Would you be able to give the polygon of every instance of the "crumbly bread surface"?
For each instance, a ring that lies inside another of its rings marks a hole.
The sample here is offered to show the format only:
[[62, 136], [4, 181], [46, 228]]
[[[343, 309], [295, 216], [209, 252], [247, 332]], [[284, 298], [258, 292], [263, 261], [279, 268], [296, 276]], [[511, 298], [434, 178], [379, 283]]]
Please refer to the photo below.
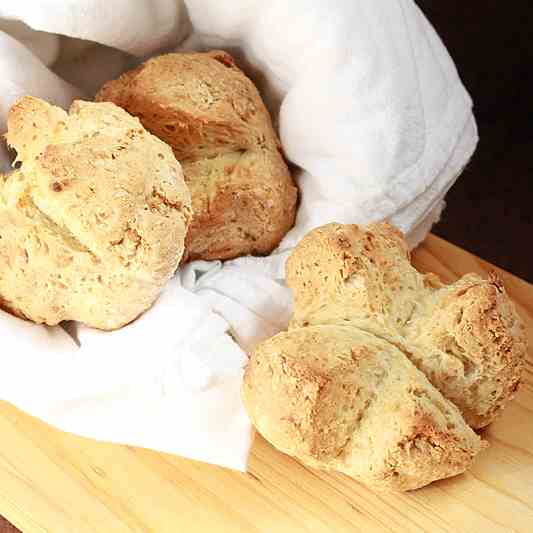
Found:
[[16, 151], [20, 167], [0, 182], [0, 299], [2, 306], [22, 317], [51, 326], [65, 320], [76, 320], [100, 329], [116, 329], [132, 321], [153, 303], [163, 286], [176, 269], [183, 252], [186, 231], [191, 215], [191, 201], [180, 166], [169, 147], [144, 129], [138, 119], [111, 103], [74, 102], [68, 113], [37, 98], [23, 97], [9, 111], [7, 141]]
[[300, 328], [279, 334], [260, 346], [253, 354], [243, 387], [243, 397], [252, 421], [262, 434], [281, 450], [297, 457], [311, 466], [341, 471], [376, 489], [408, 490], [417, 488], [433, 481], [463, 472], [483, 445], [482, 441], [464, 421], [456, 406], [447, 400], [405, 356], [400, 350], [388, 342], [355, 327], [338, 325], [322, 325]]
[[514, 394], [518, 384], [526, 350], [524, 327], [500, 280], [493, 274], [488, 280], [470, 273], [451, 285], [443, 285], [434, 274], [421, 275], [411, 264], [409, 253], [401, 232], [387, 224], [370, 225], [366, 230], [355, 225], [328, 224], [308, 234], [297, 247], [287, 263], [287, 283], [293, 290], [295, 307], [292, 328], [309, 324], [350, 323], [386, 339], [400, 347], [442, 393], [459, 407], [468, 424], [475, 428], [482, 428], [491, 422]]
[[275, 248], [294, 223], [297, 193], [283, 156], [269, 115], [255, 86], [235, 64], [230, 55], [219, 50], [206, 53], [172, 53], [152, 58], [139, 67], [103, 85], [95, 100], [113, 102], [139, 118], [147, 129], [170, 145], [181, 164], [192, 196], [194, 215], [187, 237], [185, 259], [227, 259], [248, 254], [267, 254]]
[[526, 352], [524, 329], [500, 281], [493, 277], [487, 280], [471, 273], [452, 285], [443, 285], [434, 274], [421, 275], [411, 264], [408, 250], [401, 233], [388, 224], [376, 224], [364, 229], [354, 225], [329, 224], [311, 232], [300, 242], [286, 264], [287, 282], [294, 294], [294, 316], [288, 330], [259, 345], [251, 355], [242, 386], [243, 401], [257, 430], [278, 448], [312, 466], [342, 471], [378, 490], [410, 490], [465, 471], [485, 444], [471, 429], [484, 427], [496, 417], [516, 392]]

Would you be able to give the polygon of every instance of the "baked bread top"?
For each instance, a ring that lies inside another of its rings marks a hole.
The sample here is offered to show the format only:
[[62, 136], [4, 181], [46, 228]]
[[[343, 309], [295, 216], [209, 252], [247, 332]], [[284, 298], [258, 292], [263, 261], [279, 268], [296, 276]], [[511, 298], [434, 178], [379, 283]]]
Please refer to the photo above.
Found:
[[330, 224], [317, 229], [303, 238], [287, 262], [287, 283], [294, 293], [294, 315], [291, 327], [318, 324], [351, 324], [380, 336], [400, 347], [442, 393], [459, 407], [468, 424], [480, 429], [490, 423], [513, 396], [519, 381], [526, 349], [524, 327], [500, 280], [494, 274], [486, 279], [470, 273], [451, 285], [443, 285], [435, 274], [420, 274], [411, 264], [407, 245], [400, 231], [388, 224], [373, 224], [366, 229], [353, 225]]
[[68, 113], [37, 98], [23, 97], [9, 111], [7, 141], [17, 152], [19, 168], [0, 182], [0, 296], [3, 306], [22, 317], [51, 326], [65, 320], [76, 320], [100, 329], [115, 329], [133, 320], [153, 303], [165, 283], [176, 269], [183, 252], [185, 234], [191, 215], [191, 201], [179, 164], [168, 146], [145, 130], [137, 119], [111, 103], [74, 102]]
[[354, 225], [328, 224], [309, 233], [296, 248], [286, 265], [287, 282], [294, 294], [294, 316], [288, 330], [259, 345], [251, 355], [243, 383], [243, 401], [257, 430], [277, 447], [313, 466], [342, 471], [377, 489], [409, 490], [464, 471], [484, 445], [472, 429], [488, 425], [502, 410], [516, 392], [526, 352], [524, 328], [500, 281], [494, 276], [487, 280], [471, 273], [452, 285], [443, 285], [434, 274], [421, 275], [411, 264], [408, 249], [401, 233], [388, 224], [376, 224], [364, 229]]
[[185, 259], [227, 259], [248, 254], [266, 254], [273, 250], [293, 224], [296, 210], [297, 192], [285, 162], [269, 115], [255, 86], [235, 64], [231, 56], [221, 50], [205, 53], [176, 53], [159, 56], [105, 84], [97, 94], [96, 100], [113, 102], [139, 118], [147, 129], [170, 145], [183, 168], [186, 181], [192, 194], [194, 215], [187, 238]]

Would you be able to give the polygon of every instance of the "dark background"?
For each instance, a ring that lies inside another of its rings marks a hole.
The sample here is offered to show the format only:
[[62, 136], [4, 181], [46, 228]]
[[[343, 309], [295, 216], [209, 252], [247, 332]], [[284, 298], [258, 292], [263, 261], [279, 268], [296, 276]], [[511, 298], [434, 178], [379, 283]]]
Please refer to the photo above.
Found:
[[418, 0], [418, 4], [439, 33], [456, 63], [460, 76], [473, 98], [480, 139], [477, 150], [469, 165], [447, 196], [447, 206], [440, 223], [433, 228], [434, 233], [533, 283], [533, 3], [529, 0], [513, 0], [509, 2], [498, 0], [445, 0]]
[[[473, 98], [480, 136], [478, 148], [471, 162], [447, 197], [448, 206], [434, 233], [533, 283], [533, 2], [525, 0], [513, 0], [506, 2], [499, 0], [417, 0], [418, 4], [438, 31], [456, 63], [461, 77]], [[18, 531], [0, 518], [0, 533], [9, 533]]]

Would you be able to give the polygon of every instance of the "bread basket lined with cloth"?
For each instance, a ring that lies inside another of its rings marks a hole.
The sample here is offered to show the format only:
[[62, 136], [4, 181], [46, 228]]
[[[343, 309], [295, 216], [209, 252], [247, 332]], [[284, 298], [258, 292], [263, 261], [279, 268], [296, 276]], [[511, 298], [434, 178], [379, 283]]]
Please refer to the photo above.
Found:
[[[477, 140], [472, 104], [441, 41], [412, 0], [383, 1], [295, 2], [245, 0], [225, 3], [210, 0], [117, 2], [48, 0], [43, 2], [4, 2], [0, 9], [0, 128], [5, 132], [7, 111], [18, 98], [30, 94], [67, 109], [75, 98], [91, 99], [102, 84], [157, 53], [174, 50], [227, 50], [257, 85], [273, 117], [301, 197], [295, 225], [274, 252], [265, 257], [243, 257], [227, 261], [194, 261], [181, 268], [153, 307], [132, 324], [115, 332], [102, 332], [71, 323], [67, 329], [35, 325], [0, 311], [0, 328], [4, 341], [0, 398], [61, 429], [97, 439], [147, 447], [244, 470], [251, 442], [251, 427], [238, 395], [248, 348], [285, 328], [291, 314], [291, 294], [284, 284], [284, 264], [292, 249], [309, 230], [329, 222], [364, 224], [387, 219], [405, 232], [412, 247], [422, 240], [443, 209], [445, 195], [473, 153]], [[10, 153], [1, 152], [3, 171], [9, 169]]]

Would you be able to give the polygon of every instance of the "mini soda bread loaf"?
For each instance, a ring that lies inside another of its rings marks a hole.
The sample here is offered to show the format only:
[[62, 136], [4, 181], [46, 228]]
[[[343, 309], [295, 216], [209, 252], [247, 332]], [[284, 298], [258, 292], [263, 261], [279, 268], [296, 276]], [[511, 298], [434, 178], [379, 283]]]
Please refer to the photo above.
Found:
[[121, 327], [133, 320], [153, 303], [163, 286], [174, 272], [183, 253], [185, 233], [191, 216], [191, 201], [179, 164], [168, 146], [143, 128], [138, 119], [111, 103], [74, 102], [68, 113], [37, 98], [23, 97], [9, 111], [7, 141], [16, 151], [20, 167], [0, 182], [0, 304], [15, 314], [39, 323], [54, 325], [65, 320], [76, 320], [97, 328], [109, 330]]
[[152, 58], [139, 67], [104, 85], [95, 98], [99, 101], [112, 101], [140, 119], [145, 127], [172, 147], [183, 168], [185, 179], [191, 191], [194, 215], [186, 240], [186, 259], [227, 259], [248, 254], [268, 254], [275, 248], [294, 223], [297, 192], [280, 150], [280, 146], [267, 111], [255, 86], [235, 64], [230, 55], [220, 50], [207, 53], [175, 53]]
[[465, 471], [484, 444], [471, 428], [484, 427], [498, 415], [517, 389], [526, 352], [525, 331], [500, 281], [493, 277], [487, 280], [471, 273], [450, 286], [441, 284], [434, 274], [421, 275], [411, 264], [408, 249], [400, 231], [385, 223], [368, 226], [366, 230], [354, 225], [330, 224], [312, 231], [300, 242], [286, 264], [287, 283], [294, 293], [294, 317], [287, 332], [281, 333], [258, 346], [252, 354], [244, 376], [242, 395], [247, 411], [259, 432], [281, 450], [312, 466], [341, 471], [379, 490], [410, 490]]

